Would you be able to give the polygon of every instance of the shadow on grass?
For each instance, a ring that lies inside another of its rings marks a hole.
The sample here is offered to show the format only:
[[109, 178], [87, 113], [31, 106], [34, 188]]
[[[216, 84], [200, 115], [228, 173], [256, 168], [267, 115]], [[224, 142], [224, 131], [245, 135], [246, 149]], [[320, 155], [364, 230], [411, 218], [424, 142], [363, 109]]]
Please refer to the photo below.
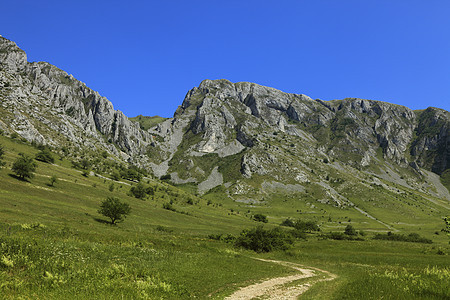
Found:
[[94, 217], [93, 218], [94, 220], [100, 223], [111, 225], [115, 225], [114, 226], [117, 224], [113, 224], [109, 221]]
[[25, 178], [22, 178], [14, 174], [9, 173], [8, 175], [13, 178], [24, 182], [31, 182]]

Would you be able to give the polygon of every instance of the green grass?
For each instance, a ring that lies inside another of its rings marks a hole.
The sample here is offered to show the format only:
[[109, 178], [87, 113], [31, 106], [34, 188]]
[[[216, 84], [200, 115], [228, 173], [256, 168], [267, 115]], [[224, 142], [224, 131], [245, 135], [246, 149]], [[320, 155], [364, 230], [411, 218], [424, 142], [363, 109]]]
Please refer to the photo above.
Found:
[[[432, 245], [372, 240], [373, 231], [388, 231], [381, 224], [364, 216], [351, 207], [339, 208], [315, 201], [324, 192], [318, 184], [307, 184], [305, 192], [264, 194], [259, 205], [236, 202], [226, 195], [223, 186], [216, 187], [202, 198], [192, 195], [196, 188], [190, 184], [175, 187], [157, 180], [144, 180], [145, 185], [153, 187], [155, 194], [143, 200], [128, 196], [131, 181], [115, 182], [114, 192], [108, 191], [111, 181], [95, 176], [83, 177], [81, 172], [71, 168], [70, 161], [57, 159], [55, 164], [38, 163], [36, 176], [28, 181], [21, 181], [11, 176], [10, 167], [20, 151], [33, 156], [39, 151], [25, 143], [0, 136], [0, 142], [5, 148], [5, 167], [0, 170], [0, 292], [4, 299], [28, 298], [73, 299], [172, 299], [207, 298], [220, 299], [242, 286], [266, 278], [291, 274], [293, 270], [279, 265], [254, 260], [250, 257], [274, 258], [325, 269], [338, 275], [335, 281], [318, 283], [304, 296], [312, 299], [442, 299], [449, 296], [443, 288], [448, 280], [448, 255], [437, 255], [438, 251], [449, 254], [448, 237], [442, 233], [434, 234], [445, 225], [439, 217], [448, 213], [422, 198], [419, 193], [398, 194], [378, 188], [365, 190], [355, 187], [347, 191], [344, 184], [336, 183], [334, 187], [354, 196], [352, 200], [370, 213], [391, 224], [402, 221], [394, 227], [404, 233], [417, 232], [434, 241]], [[263, 226], [269, 229], [275, 227], [288, 217], [297, 219], [317, 221], [323, 232], [342, 231], [348, 223], [369, 233], [363, 241], [343, 241], [319, 240], [318, 235], [308, 234], [308, 241], [298, 240], [289, 250], [260, 254], [236, 248], [231, 244], [207, 239], [208, 234], [239, 234], [244, 228], [252, 228], [259, 224], [250, 218], [257, 213], [267, 214], [269, 222]], [[97, 213], [100, 203], [108, 196], [114, 196], [130, 204], [131, 212], [124, 222], [114, 226], [107, 224], [107, 219]], [[222, 169], [229, 171], [230, 181], [235, 175], [236, 167], [231, 159], [223, 159]], [[177, 213], [162, 208], [163, 204], [171, 202]], [[53, 187], [49, 186], [53, 174], [59, 179]], [[401, 216], [388, 212], [395, 209], [406, 215]], [[368, 199], [380, 199], [380, 204]], [[421, 284], [414, 285], [411, 280], [415, 280]]]
[[138, 122], [143, 130], [147, 130], [155, 126], [160, 123], [165, 121], [168, 118], [164, 118], [159, 116], [145, 116], [139, 115], [137, 116], [132, 118], [128, 118], [132, 121]]

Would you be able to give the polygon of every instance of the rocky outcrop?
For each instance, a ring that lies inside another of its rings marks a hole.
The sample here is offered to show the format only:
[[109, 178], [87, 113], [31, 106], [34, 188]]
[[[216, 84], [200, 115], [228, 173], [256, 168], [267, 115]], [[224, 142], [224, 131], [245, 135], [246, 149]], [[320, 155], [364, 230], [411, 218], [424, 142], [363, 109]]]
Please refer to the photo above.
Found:
[[[146, 146], [151, 142], [150, 134], [140, 129], [138, 124], [129, 120], [122, 112], [114, 110], [112, 103], [98, 93], [92, 90], [72, 76], [52, 65], [44, 62], [38, 62], [28, 63], [25, 52], [14, 43], [0, 36], [0, 69], [1, 103], [3, 108], [11, 113], [8, 122], [12, 125], [10, 129], [15, 131], [27, 140], [45, 144], [56, 145], [63, 143], [61, 138], [43, 133], [47, 128], [56, 131], [76, 145], [84, 145], [96, 148], [104, 148], [113, 153], [117, 154], [122, 151], [125, 158], [136, 157], [145, 153]], [[28, 107], [35, 107], [31, 112]]]
[[418, 124], [415, 130], [416, 138], [412, 141], [411, 154], [417, 161], [420, 166], [429, 169], [435, 173], [440, 174], [447, 169], [450, 168], [450, 113], [444, 110], [431, 107], [421, 112], [418, 112]]

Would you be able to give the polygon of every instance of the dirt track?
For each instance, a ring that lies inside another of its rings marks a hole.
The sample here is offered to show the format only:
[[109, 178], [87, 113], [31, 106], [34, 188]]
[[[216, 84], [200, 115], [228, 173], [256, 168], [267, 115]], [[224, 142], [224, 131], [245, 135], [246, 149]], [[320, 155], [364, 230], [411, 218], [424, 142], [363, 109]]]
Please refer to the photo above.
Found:
[[[299, 274], [269, 279], [259, 283], [254, 284], [241, 288], [224, 299], [231, 300], [238, 300], [251, 299], [258, 297], [269, 299], [295, 299], [306, 291], [315, 283], [322, 281], [327, 281], [335, 279], [336, 275], [324, 270], [319, 269], [288, 262], [272, 260], [258, 259], [262, 261], [284, 265], [299, 271]], [[293, 282], [305, 278], [312, 278], [306, 282], [303, 281], [299, 284], [288, 284]], [[318, 275], [322, 275], [318, 279]], [[285, 286], [287, 284], [290, 286]]]

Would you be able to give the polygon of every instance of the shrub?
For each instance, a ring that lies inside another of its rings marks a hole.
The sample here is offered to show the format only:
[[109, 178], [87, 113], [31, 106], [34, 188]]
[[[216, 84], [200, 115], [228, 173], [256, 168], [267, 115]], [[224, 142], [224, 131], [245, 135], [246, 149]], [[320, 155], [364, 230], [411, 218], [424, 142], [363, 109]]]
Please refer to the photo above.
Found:
[[312, 221], [307, 221], [297, 220], [295, 223], [294, 228], [299, 231], [304, 232], [320, 231], [320, 229], [316, 222]]
[[288, 218], [281, 223], [282, 226], [290, 227], [294, 227], [297, 231], [301, 232], [305, 232], [320, 231], [320, 228], [315, 221], [311, 221], [293, 220], [289, 218]]
[[236, 240], [235, 245], [238, 247], [242, 247], [246, 249], [252, 250], [256, 252], [269, 252], [273, 250], [286, 250], [293, 243], [293, 239], [291, 235], [279, 228], [274, 228], [270, 230], [265, 230], [262, 225], [255, 228], [243, 230], [240, 235]]
[[293, 220], [289, 218], [285, 219], [280, 225], [282, 226], [291, 227], [295, 227], [295, 223], [294, 220]]
[[3, 145], [0, 144], [0, 169], [5, 163], [2, 161], [4, 156], [5, 151]]
[[133, 168], [129, 168], [121, 171], [120, 174], [122, 178], [132, 181], [136, 181], [139, 182], [142, 178], [142, 174], [137, 171], [137, 170]]
[[177, 210], [171, 205], [173, 204], [171, 204], [167, 202], [168, 203], [164, 203], [163, 205], [163, 209], [164, 209], [168, 210], [176, 212], [175, 211]]
[[50, 177], [50, 186], [51, 184], [52, 188], [57, 181], [57, 179], [56, 175], [54, 175]]
[[109, 186], [109, 191], [112, 192], [114, 191], [115, 187], [114, 183], [111, 183]]
[[142, 183], [138, 183], [136, 186], [132, 186], [130, 190], [130, 194], [136, 198], [140, 199], [144, 199], [146, 195], [146, 189]]
[[332, 232], [330, 233], [321, 235], [321, 238], [324, 239], [343, 240], [349, 240], [364, 241], [364, 239], [360, 237], [351, 235], [346, 235], [345, 233], [339, 232]]
[[171, 179], [171, 175], [169, 174], [165, 175], [164, 175], [160, 177], [160, 180], [165, 181], [170, 181]]
[[259, 213], [254, 215], [253, 216], [253, 220], [260, 222], [267, 223], [268, 221], [267, 216]]
[[39, 161], [41, 161], [47, 163], [54, 163], [54, 158], [51, 153], [47, 148], [45, 148], [39, 152], [35, 155], [35, 159]]
[[411, 233], [407, 235], [401, 234], [395, 234], [391, 232], [386, 233], [388, 234], [379, 234], [375, 235], [374, 239], [382, 240], [397, 241], [411, 242], [420, 243], [426, 243], [431, 244], [432, 240], [422, 237], [419, 234], [415, 233]]
[[212, 234], [208, 235], [209, 240], [210, 239], [222, 241], [228, 243], [232, 243], [236, 241], [236, 237], [231, 234]]
[[83, 158], [79, 163], [80, 167], [85, 170], [91, 169], [90, 168], [92, 164], [87, 158]]
[[28, 178], [32, 178], [37, 167], [37, 165], [33, 158], [22, 153], [19, 153], [19, 156], [13, 164], [12, 168], [11, 169], [17, 176], [23, 180], [24, 179]]
[[350, 225], [347, 225], [344, 231], [345, 234], [351, 236], [356, 236], [358, 234], [356, 230], [354, 229], [352, 225], [348, 224]]
[[113, 197], [108, 197], [101, 203], [99, 211], [97, 212], [111, 219], [111, 224], [115, 224], [116, 222], [123, 221], [124, 218], [130, 213], [131, 209], [129, 205], [129, 204], [122, 202], [117, 198]]

